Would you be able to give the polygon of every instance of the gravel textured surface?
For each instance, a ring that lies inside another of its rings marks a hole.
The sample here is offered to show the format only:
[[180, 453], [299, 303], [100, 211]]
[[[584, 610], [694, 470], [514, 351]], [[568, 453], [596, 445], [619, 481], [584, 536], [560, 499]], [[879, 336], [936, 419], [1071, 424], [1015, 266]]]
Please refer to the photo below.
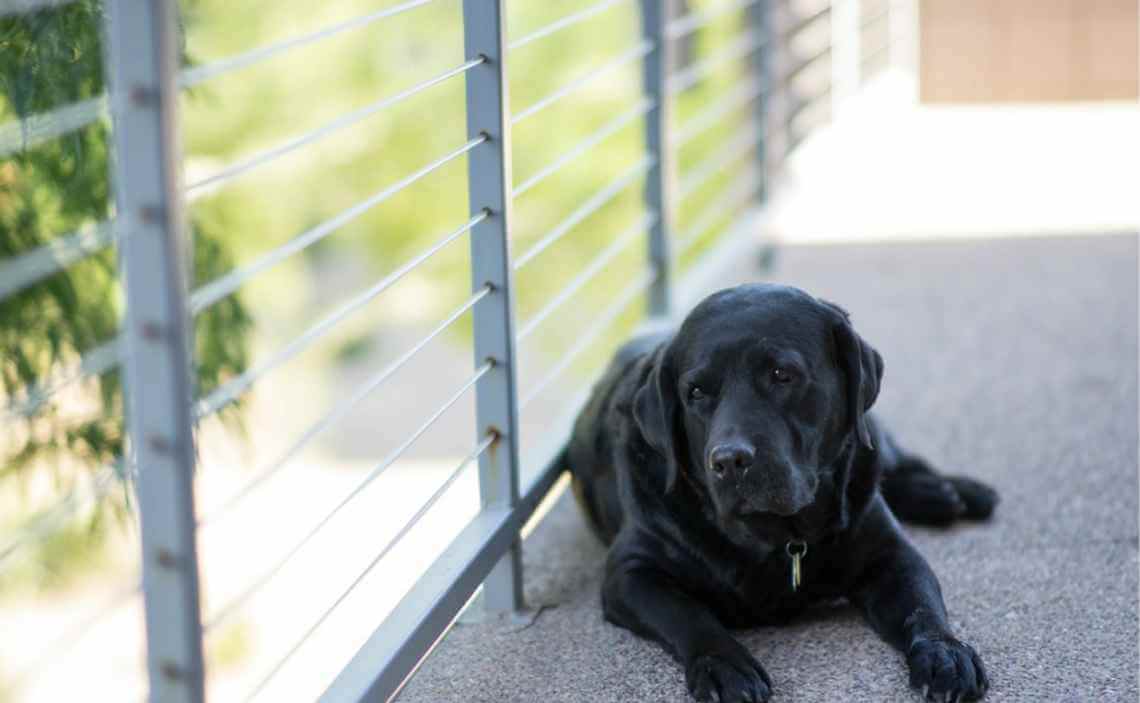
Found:
[[[982, 654], [992, 678], [991, 701], [1137, 701], [1137, 583], [1137, 239], [1131, 236], [786, 248], [768, 279], [791, 283], [839, 303], [851, 312], [857, 329], [884, 355], [886, 372], [878, 410], [902, 442], [945, 470], [970, 474], [993, 483], [1004, 497], [993, 522], [945, 530], [909, 529], [940, 577], [954, 627]], [[527, 599], [538, 614], [527, 627], [497, 621], [456, 625], [400, 696], [400, 701], [688, 701], [681, 671], [658, 646], [602, 621], [598, 592], [604, 549], [587, 530], [568, 491], [526, 543]], [[848, 605], [822, 607], [794, 625], [739, 633], [773, 678], [778, 701], [918, 700], [907, 688], [903, 659], [875, 636]], [[757, 279], [762, 275], [743, 262], [724, 281]]]

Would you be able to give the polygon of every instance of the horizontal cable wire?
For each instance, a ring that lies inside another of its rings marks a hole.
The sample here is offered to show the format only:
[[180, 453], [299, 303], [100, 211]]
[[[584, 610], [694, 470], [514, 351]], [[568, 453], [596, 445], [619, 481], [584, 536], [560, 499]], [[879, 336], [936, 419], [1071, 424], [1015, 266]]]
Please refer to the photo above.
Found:
[[486, 62], [486, 57], [479, 57], [394, 95], [385, 98], [335, 119], [316, 129], [240, 161], [188, 186], [186, 191], [191, 194], [210, 186], [230, 181], [257, 167], [270, 162], [293, 151], [355, 124], [377, 113], [393, 106], [419, 93], [464, 73], [475, 66]]
[[705, 158], [686, 176], [682, 179], [678, 192], [678, 201], [683, 201], [705, 185], [716, 176], [724, 172], [726, 167], [745, 157], [749, 156], [753, 147], [762, 141], [762, 133], [756, 129], [749, 129], [736, 138], [728, 142]]
[[584, 202], [569, 215], [561, 221], [514, 262], [514, 271], [520, 269], [582, 222], [614, 199], [634, 181], [649, 170], [656, 162], [655, 157], [645, 157], [638, 162]]
[[[307, 330], [258, 366], [250, 369], [219, 387], [195, 404], [195, 418], [199, 420], [212, 414], [231, 403], [243, 394], [261, 377], [305, 350], [321, 337], [339, 321], [379, 294], [378, 290], [386, 281], [381, 282], [346, 304], [331, 315]], [[457, 314], [462, 314], [468, 305], [473, 306], [481, 296], [489, 292], [485, 289], [484, 293], [473, 296]]]
[[888, 41], [882, 43], [876, 48], [870, 51], [863, 52], [862, 56], [860, 58], [860, 66], [864, 67], [868, 64], [873, 62], [882, 54], [892, 47], [893, 42], [888, 40]]
[[534, 115], [568, 95], [580, 89], [605, 74], [643, 58], [653, 50], [653, 43], [647, 40], [643, 40], [633, 47], [607, 62], [569, 82], [511, 117], [511, 124], [515, 125]]
[[706, 26], [719, 17], [734, 11], [743, 9], [755, 4], [759, 0], [731, 0], [727, 2], [722, 2], [710, 8], [690, 12], [669, 22], [666, 26], [665, 34], [668, 39], [675, 39], [688, 35]]
[[617, 5], [629, 2], [631, 0], [603, 0], [580, 11], [564, 17], [526, 35], [508, 44], [508, 50], [513, 51], [526, 45], [591, 18]]
[[5, 157], [84, 127], [109, 114], [107, 98], [104, 94], [96, 97], [72, 103], [55, 109], [7, 122], [0, 126], [0, 157]]
[[803, 97], [798, 98], [794, 107], [788, 111], [785, 117], [785, 122], [790, 123], [793, 121], [804, 111], [819, 104], [821, 100], [830, 97], [831, 91], [830, 84], [822, 89]]
[[[798, 148], [800, 144], [802, 144], [806, 137], [804, 135], [794, 134], [790, 134], [787, 140], [787, 145], [785, 149], [785, 155], [791, 153]], [[786, 156], [782, 157], [786, 160]]]
[[763, 35], [755, 30], [745, 33], [738, 39], [705, 58], [692, 63], [685, 68], [671, 76], [667, 82], [666, 92], [671, 96], [691, 88], [718, 68], [724, 64], [750, 55], [765, 45], [766, 41]]
[[486, 135], [481, 135], [463, 146], [428, 164], [412, 174], [296, 237], [250, 264], [236, 269], [202, 286], [191, 294], [189, 304], [191, 315], [195, 315], [236, 291], [245, 281], [327, 236], [372, 208], [388, 199], [441, 167], [465, 154], [489, 139]]
[[489, 434], [471, 453], [467, 455], [423, 505], [372, 560], [364, 569], [305, 632], [302, 636], [276, 663], [248, 696], [247, 700], [254, 698], [273, 678], [295, 653], [299, 650], [377, 565], [392, 550], [438, 501], [462, 474], [464, 470], [495, 442], [499, 438], [494, 434]]
[[622, 113], [593, 133], [579, 142], [577, 146], [565, 153], [549, 165], [541, 169], [514, 188], [511, 194], [512, 198], [518, 198], [535, 187], [544, 180], [597, 145], [646, 114], [655, 106], [655, 102], [644, 98], [630, 109]]
[[783, 75], [783, 82], [791, 81], [823, 59], [830, 56], [832, 52], [832, 47], [828, 45], [797, 64], [795, 67]]
[[889, 3], [876, 12], [861, 18], [859, 25], [861, 29], [865, 29], [874, 24], [878, 23], [889, 15], [890, 10]]
[[759, 189], [759, 181], [755, 169], [749, 169], [743, 177], [738, 178], [736, 182], [704, 207], [682, 235], [678, 243], [675, 256], [679, 257], [685, 253], [719, 221], [731, 216], [736, 208], [755, 195]]
[[428, 4], [435, 0], [412, 0], [398, 5], [329, 26], [321, 30], [257, 48], [234, 56], [184, 70], [180, 77], [180, 85], [185, 88], [196, 85], [221, 75], [245, 68], [295, 48], [319, 41], [347, 31], [363, 27], [376, 22]]
[[830, 15], [832, 8], [830, 2], [821, 9], [803, 18], [798, 20], [786, 27], [781, 32], [781, 38], [786, 40], [792, 36], [803, 31], [825, 16]]
[[26, 388], [26, 398], [12, 402], [6, 410], [6, 419], [11, 420], [23, 417], [29, 417], [36, 413], [52, 396], [67, 386], [85, 378], [100, 376], [113, 368], [121, 361], [121, 339], [117, 337], [90, 350], [82, 355], [78, 367], [59, 380], [45, 384], [32, 384]]
[[520, 412], [566, 370], [578, 355], [582, 353], [604, 330], [608, 328], [625, 309], [657, 279], [658, 273], [654, 269], [642, 272], [634, 281], [620, 292], [617, 297], [600, 315], [595, 317], [589, 328], [582, 334], [578, 335], [578, 339], [551, 370], [539, 380], [519, 403]]
[[470, 230], [473, 226], [487, 217], [487, 212], [482, 212], [429, 250], [372, 286], [349, 300], [319, 322], [309, 328], [260, 364], [246, 371], [217, 389], [201, 402], [196, 411], [198, 418], [211, 414], [233, 401], [261, 377], [309, 348], [343, 320], [364, 306], [393, 285], [417, 265], [457, 237]]
[[[255, 489], [282, 469], [308, 444], [375, 389], [381, 385], [437, 336], [441, 333], [487, 293], [481, 292], [475, 300], [471, 300], [437, 326], [431, 333], [357, 389], [355, 393], [311, 426], [276, 460], [262, 470], [226, 501], [199, 520], [198, 526], [203, 527], [221, 518]], [[427, 259], [489, 216], [485, 211], [471, 220], [461, 228], [452, 233], [390, 274], [365, 294], [378, 295]]]
[[115, 240], [115, 228], [112, 222], [102, 221], [84, 227], [71, 234], [59, 237], [31, 251], [0, 261], [0, 301], [104, 249]]
[[829, 102], [825, 101], [813, 105], [813, 110], [820, 106], [828, 109], [824, 116], [816, 116], [805, 125], [797, 120], [790, 124], [787, 131], [789, 142], [788, 152], [798, 147], [807, 137], [811, 135], [813, 128], [830, 116], [830, 106]]
[[735, 110], [747, 105], [763, 95], [766, 91], [764, 84], [758, 80], [743, 83], [727, 95], [710, 104], [699, 113], [675, 131], [671, 140], [671, 145], [677, 148], [683, 147], [699, 135], [720, 122]]
[[521, 326], [516, 336], [516, 342], [521, 343], [528, 337], [554, 312], [592, 280], [624, 250], [627, 246], [657, 222], [657, 214], [644, 214], [636, 223], [621, 234], [603, 250], [556, 296]]
[[396, 461], [448, 410], [494, 366], [493, 362], [487, 361], [455, 393], [400, 445], [386, 456], [378, 466], [373, 469], [296, 543], [266, 571], [223, 607], [205, 623], [204, 630], [208, 632], [214, 629], [238, 612], [246, 602], [271, 580], [350, 502]]
[[105, 466], [93, 480], [93, 486], [89, 489], [76, 486], [69, 490], [66, 496], [28, 523], [17, 528], [15, 534], [0, 549], [0, 564], [30, 542], [38, 542], [57, 532], [65, 523], [73, 518], [83, 509], [96, 503], [113, 489], [118, 475], [116, 468], [121, 460], [117, 460], [110, 466]]

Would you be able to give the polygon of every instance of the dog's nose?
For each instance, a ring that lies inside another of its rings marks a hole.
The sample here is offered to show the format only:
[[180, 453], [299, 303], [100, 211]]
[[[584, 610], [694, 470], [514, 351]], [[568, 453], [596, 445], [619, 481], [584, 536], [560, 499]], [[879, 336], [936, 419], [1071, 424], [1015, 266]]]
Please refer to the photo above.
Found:
[[723, 478], [731, 472], [740, 473], [752, 466], [755, 456], [754, 450], [748, 445], [733, 443], [718, 445], [709, 454], [710, 466], [715, 476]]

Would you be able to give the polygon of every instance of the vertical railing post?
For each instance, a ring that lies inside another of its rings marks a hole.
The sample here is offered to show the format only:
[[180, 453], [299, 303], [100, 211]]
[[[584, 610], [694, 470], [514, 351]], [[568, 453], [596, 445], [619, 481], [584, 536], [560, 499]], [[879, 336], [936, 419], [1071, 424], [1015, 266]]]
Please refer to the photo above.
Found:
[[[492, 215], [473, 227], [471, 238], [472, 285], [476, 290], [491, 284], [493, 292], [478, 302], [473, 310], [475, 365], [493, 360], [495, 366], [476, 383], [476, 422], [480, 441], [490, 431], [500, 438], [479, 460], [481, 502], [484, 509], [512, 509], [519, 498], [519, 446], [512, 280], [509, 237], [511, 216], [511, 156], [504, 0], [463, 0], [465, 55], [469, 60], [484, 56], [485, 62], [472, 68], [466, 75], [467, 134], [471, 140], [484, 135], [489, 140], [468, 153], [468, 179], [469, 207], [473, 216], [485, 211]], [[517, 539], [484, 580], [483, 607], [492, 613], [522, 609], [521, 543]]]
[[656, 317], [667, 317], [671, 312], [671, 266], [670, 241], [673, 231], [673, 214], [672, 153], [669, 145], [670, 105], [667, 83], [671, 62], [672, 41], [667, 39], [666, 28], [672, 13], [673, 0], [640, 0], [640, 14], [643, 39], [652, 43], [652, 47], [643, 62], [643, 92], [652, 105], [646, 116], [646, 152], [654, 161], [646, 176], [644, 200], [648, 211], [656, 217], [648, 235], [648, 259], [657, 274], [648, 294], [648, 315]]
[[126, 395], [132, 466], [136, 467], [142, 550], [141, 557], [151, 701], [195, 702], [205, 698], [193, 489], [194, 451], [192, 430], [189, 338], [186, 299], [185, 221], [182, 205], [176, 79], [180, 58], [176, 0], [108, 0], [106, 17], [107, 59], [113, 118], [116, 212], [126, 289]]
[[757, 0], [748, 7], [748, 24], [764, 39], [760, 49], [752, 54], [751, 68], [756, 80], [761, 87], [762, 92], [755, 102], [755, 121], [761, 137], [757, 145], [757, 172], [760, 183], [757, 193], [757, 205], [765, 202], [768, 196], [768, 155], [770, 131], [769, 118], [769, 109], [775, 90], [772, 78], [771, 57], [775, 47], [772, 29], [771, 8], [772, 0]]

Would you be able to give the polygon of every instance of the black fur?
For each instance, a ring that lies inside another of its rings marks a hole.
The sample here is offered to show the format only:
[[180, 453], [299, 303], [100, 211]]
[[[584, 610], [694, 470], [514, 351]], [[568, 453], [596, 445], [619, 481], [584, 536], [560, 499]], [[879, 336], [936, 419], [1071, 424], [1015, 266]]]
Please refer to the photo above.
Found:
[[[730, 635], [729, 628], [783, 623], [817, 600], [847, 597], [864, 611], [875, 631], [906, 654], [912, 684], [934, 696], [980, 698], [989, 686], [983, 666], [975, 652], [951, 635], [937, 579], [899, 528], [892, 513], [917, 522], [946, 524], [962, 517], [988, 517], [998, 499], [991, 489], [969, 479], [941, 477], [921, 459], [902, 451], [870, 412], [884, 375], [882, 357], [854, 331], [844, 310], [791, 287], [752, 284], [719, 292], [695, 307], [676, 334], [637, 338], [620, 351], [578, 419], [567, 453], [577, 496], [598, 535], [610, 546], [602, 597], [608, 620], [662, 644], [684, 667], [689, 690], [698, 700], [765, 701], [774, 685], [760, 664]], [[792, 589], [790, 548], [806, 543], [801, 586]]]

